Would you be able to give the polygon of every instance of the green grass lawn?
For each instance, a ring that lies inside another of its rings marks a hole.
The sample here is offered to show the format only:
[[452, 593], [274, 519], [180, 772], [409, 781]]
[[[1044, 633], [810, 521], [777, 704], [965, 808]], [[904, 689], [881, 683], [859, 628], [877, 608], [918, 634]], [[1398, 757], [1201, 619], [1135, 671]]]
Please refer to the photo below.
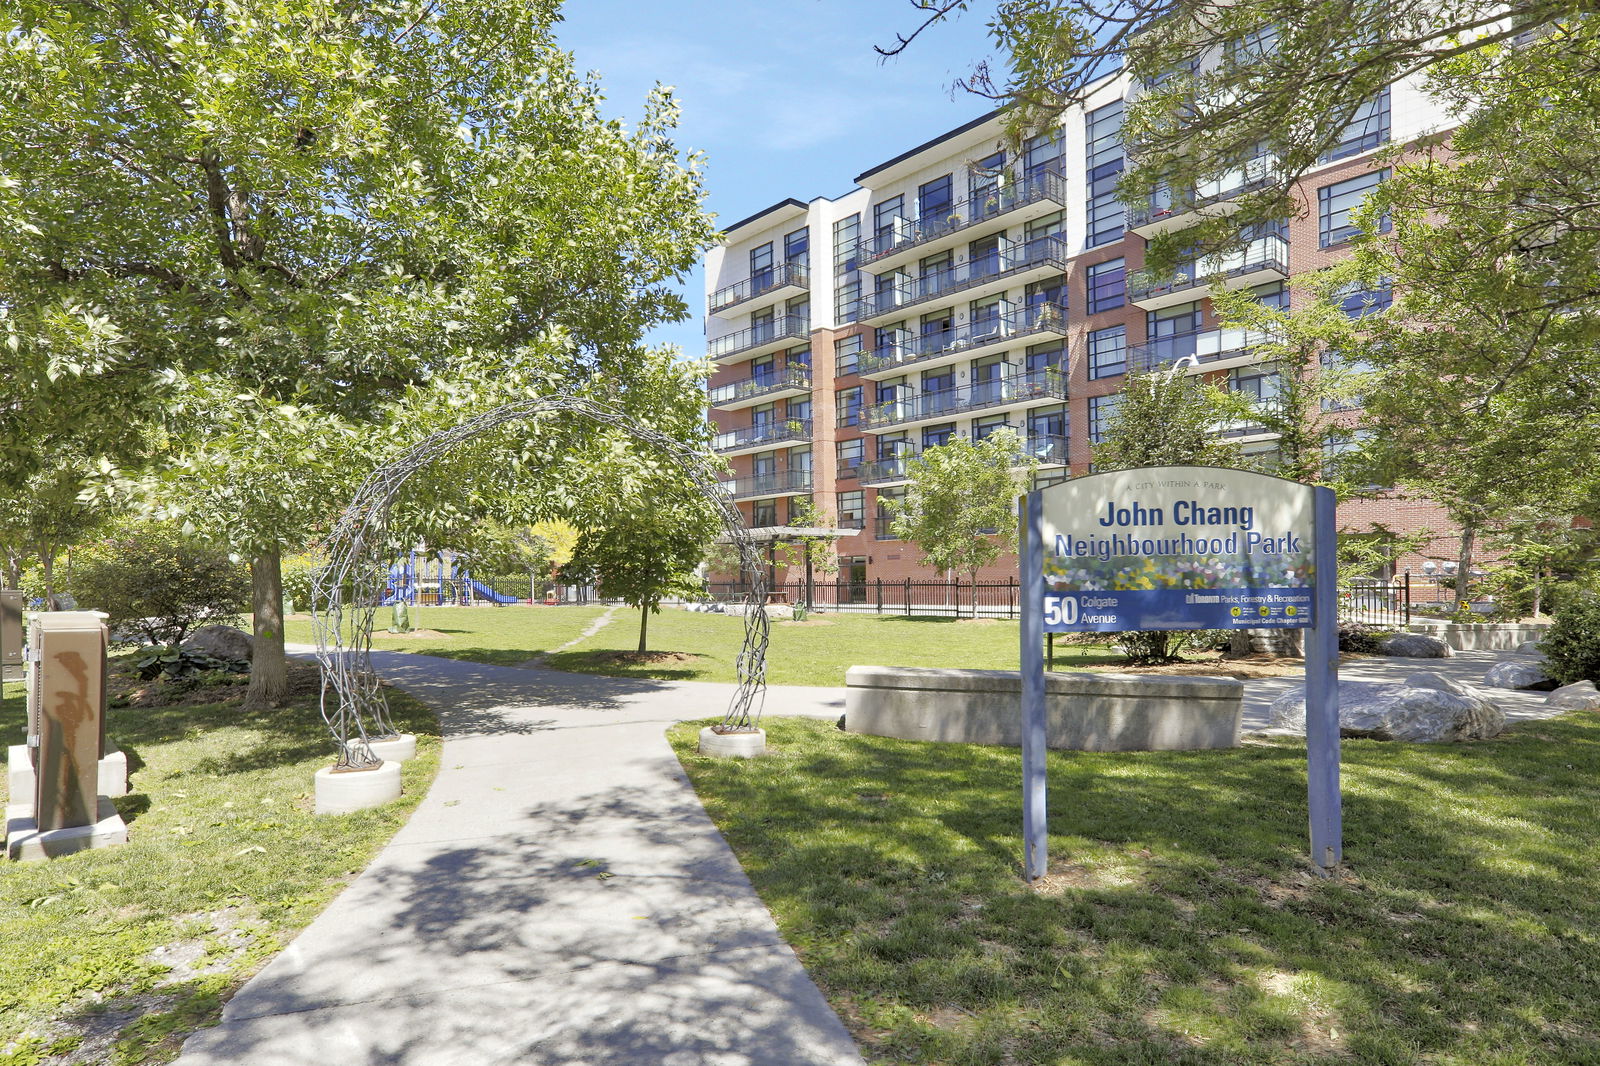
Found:
[[[910, 619], [896, 615], [852, 614], [813, 615], [806, 622], [773, 621], [767, 659], [768, 681], [774, 684], [840, 686], [847, 668], [858, 664], [1006, 669], [1018, 668], [1018, 622], [999, 620]], [[734, 616], [694, 613], [669, 607], [649, 619], [648, 649], [693, 656], [683, 661], [630, 662], [626, 657], [638, 647], [639, 611], [620, 607], [602, 629], [568, 650], [547, 654], [546, 664], [561, 670], [619, 676], [732, 682], [735, 678], [734, 666], [744, 638], [744, 619]], [[443, 608], [423, 608], [419, 626], [441, 635], [401, 637], [375, 631], [374, 649], [409, 651], [500, 665], [520, 663], [574, 639], [605, 610], [597, 607], [526, 608]], [[1110, 649], [1057, 644], [1056, 664], [1077, 667], [1123, 663]], [[297, 618], [286, 623], [286, 635], [290, 641], [312, 641], [309, 619]], [[388, 611], [379, 611], [378, 626], [388, 625]]]
[[1020, 879], [1020, 757], [1016, 750], [847, 735], [829, 723], [782, 719], [765, 722], [775, 753], [759, 760], [710, 760], [694, 754], [698, 723], [676, 726], [670, 734], [699, 793], [791, 943], [873, 1062], [1098, 1066], [1335, 1063], [1494, 1066], [1600, 1063], [1600, 715], [1578, 714], [1522, 726], [1489, 743], [1445, 745], [1345, 742], [1345, 874], [1319, 880], [1307, 864], [1303, 745], [1283, 740], [1213, 753], [1049, 754], [1052, 874], [1032, 888]]
[[[412, 610], [412, 622], [424, 632], [416, 635], [389, 634], [385, 631], [391, 621], [391, 610], [382, 608], [376, 614], [373, 647], [378, 650], [403, 650], [497, 665], [516, 665], [580, 636], [584, 628], [604, 613], [604, 607], [512, 607], [424, 607]], [[291, 643], [314, 643], [310, 616], [298, 615], [286, 620], [285, 637]]]
[[[216, 1021], [225, 998], [319, 912], [401, 826], [432, 780], [438, 760], [437, 721], [426, 706], [390, 690], [397, 725], [419, 735], [419, 756], [404, 767], [404, 797], [386, 807], [345, 816], [319, 817], [311, 813], [312, 773], [331, 762], [332, 745], [311, 697], [273, 711], [246, 712], [236, 702], [111, 710], [107, 733], [130, 755], [132, 793], [114, 801], [129, 825], [129, 844], [36, 863], [0, 863], [0, 1064], [30, 1066], [53, 1054], [70, 1056], [52, 1061], [126, 1065], [171, 1060], [184, 1034]], [[0, 742], [23, 742], [22, 685], [6, 685], [0, 707]], [[101, 1044], [85, 1032], [109, 1031]]]

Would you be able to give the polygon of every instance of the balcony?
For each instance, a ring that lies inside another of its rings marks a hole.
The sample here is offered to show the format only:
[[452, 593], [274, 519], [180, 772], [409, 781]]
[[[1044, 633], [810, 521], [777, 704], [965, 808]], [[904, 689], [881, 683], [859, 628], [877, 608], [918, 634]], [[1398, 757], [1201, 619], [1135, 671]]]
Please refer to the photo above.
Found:
[[1024, 457], [1034, 459], [1042, 466], [1060, 466], [1067, 465], [1069, 461], [1069, 442], [1066, 436], [1049, 434], [1028, 436], [1021, 441], [1021, 452]]
[[796, 315], [785, 315], [715, 339], [708, 343], [708, 359], [721, 363], [738, 358], [751, 358], [777, 351], [790, 341], [807, 341], [809, 334], [809, 319]]
[[753, 273], [750, 278], [714, 292], [709, 301], [709, 314], [722, 317], [726, 313], [758, 299], [767, 298], [776, 300], [795, 296], [807, 291], [809, 286], [806, 268], [802, 263], [785, 263]]
[[[1277, 431], [1249, 418], [1217, 423], [1211, 429], [1212, 435], [1243, 443], [1248, 441], [1264, 439], [1278, 436]], [[1283, 402], [1279, 397], [1255, 397], [1254, 406], [1257, 410], [1270, 417], [1283, 415]]]
[[1256, 347], [1274, 340], [1267, 334], [1235, 328], [1187, 332], [1165, 337], [1128, 348], [1127, 365], [1129, 373], [1150, 373], [1192, 357], [1194, 362], [1187, 372], [1198, 373], [1203, 371], [1227, 369], [1252, 362], [1256, 357]]
[[1144, 275], [1137, 275], [1128, 288], [1131, 302], [1147, 311], [1201, 299], [1205, 289], [1215, 282], [1229, 289], [1245, 288], [1288, 279], [1288, 241], [1277, 233], [1251, 239], [1243, 248], [1184, 264], [1176, 273], [1160, 279], [1152, 279]]
[[811, 367], [805, 363], [790, 361], [780, 366], [768, 367], [765, 373], [712, 388], [709, 393], [710, 406], [724, 410], [735, 410], [782, 397], [809, 394], [812, 382]]
[[1046, 236], [1026, 242], [1004, 241], [996, 252], [974, 259], [963, 265], [913, 276], [903, 274], [895, 275], [898, 284], [863, 298], [861, 321], [870, 324], [902, 314], [908, 309], [949, 298], [961, 292], [974, 300], [1026, 283], [1066, 272], [1068, 251], [1065, 241], [1057, 236]]
[[1279, 179], [1276, 157], [1263, 155], [1229, 171], [1181, 196], [1164, 187], [1149, 196], [1145, 202], [1128, 208], [1126, 214], [1126, 229], [1145, 238], [1164, 232], [1185, 228], [1205, 218], [1224, 217], [1236, 211], [1238, 197], [1268, 186]]
[[908, 451], [898, 456], [864, 463], [857, 468], [860, 485], [867, 487], [902, 483], [910, 479], [907, 471], [910, 460], [920, 453], [913, 451]]
[[713, 438], [712, 449], [720, 455], [734, 455], [757, 451], [785, 444], [807, 443], [811, 440], [812, 424], [810, 420], [791, 419], [787, 421], [771, 422], [720, 433]]
[[763, 497], [772, 497], [810, 494], [813, 482], [812, 470], [806, 469], [761, 474], [720, 482], [720, 487], [735, 500]]
[[862, 266], [881, 270], [919, 254], [924, 255], [961, 243], [976, 228], [1018, 224], [1067, 207], [1066, 181], [1056, 171], [1044, 170], [1027, 179], [1002, 184], [925, 217], [916, 219], [897, 218], [891, 227], [862, 241]]
[[863, 408], [862, 428], [869, 432], [881, 431], [889, 427], [944, 420], [970, 412], [1021, 405], [1044, 400], [1064, 400], [1067, 396], [1066, 379], [1059, 369], [1052, 367], [964, 387], [912, 394], [902, 399], [889, 400]]
[[929, 367], [1003, 348], [1021, 339], [1049, 335], [1066, 337], [1066, 308], [1056, 304], [1040, 304], [1032, 307], [1008, 311], [953, 329], [918, 335], [908, 330], [896, 331], [895, 339], [871, 352], [860, 353], [859, 374], [868, 379], [891, 376], [908, 366], [919, 365]]

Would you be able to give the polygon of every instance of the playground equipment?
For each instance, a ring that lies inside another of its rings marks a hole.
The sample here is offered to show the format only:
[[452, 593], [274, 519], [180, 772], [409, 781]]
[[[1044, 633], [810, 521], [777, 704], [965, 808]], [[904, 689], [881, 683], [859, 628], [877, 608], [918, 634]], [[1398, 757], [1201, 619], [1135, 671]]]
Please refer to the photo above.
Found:
[[388, 582], [381, 606], [453, 605], [470, 606], [479, 601], [487, 601], [500, 605], [522, 602], [520, 597], [498, 593], [488, 586], [473, 579], [461, 556], [443, 549], [431, 557], [413, 550], [403, 559], [390, 564]]

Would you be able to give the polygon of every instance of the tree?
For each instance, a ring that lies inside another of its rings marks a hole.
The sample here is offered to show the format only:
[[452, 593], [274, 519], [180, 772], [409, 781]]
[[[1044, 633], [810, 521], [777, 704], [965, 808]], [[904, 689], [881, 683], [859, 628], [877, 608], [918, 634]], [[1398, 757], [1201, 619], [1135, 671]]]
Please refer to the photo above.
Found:
[[618, 598], [641, 611], [637, 654], [646, 654], [649, 615], [659, 613], [661, 600], [670, 595], [693, 595], [699, 592], [697, 569], [713, 536], [722, 526], [707, 500], [679, 484], [675, 495], [667, 485], [659, 492], [630, 500], [605, 516], [604, 524], [582, 531], [574, 557], [597, 572], [601, 596]]
[[[1008, 106], [1007, 127], [1017, 138], [1048, 128], [1069, 108], [1081, 105], [1098, 81], [1125, 68], [1139, 89], [1129, 101], [1123, 129], [1131, 163], [1121, 189], [1132, 204], [1165, 187], [1179, 203], [1196, 199], [1195, 190], [1225, 178], [1252, 160], [1270, 160], [1254, 174], [1268, 181], [1238, 201], [1238, 213], [1217, 212], [1194, 228], [1154, 236], [1147, 250], [1147, 264], [1162, 272], [1194, 254], [1234, 245], [1242, 226], [1290, 217], [1301, 210], [1290, 187], [1321, 159], [1345, 150], [1350, 138], [1364, 126], [1379, 93], [1402, 78], [1449, 69], [1464, 91], [1455, 99], [1490, 108], [1510, 87], [1502, 83], [1494, 63], [1515, 53], [1530, 33], [1548, 32], [1569, 42], [1573, 56], [1592, 55], [1597, 28], [1571, 0], [1455, 0], [1366, 0], [1334, 5], [1295, 0], [1241, 4], [1202, 0], [996, 0], [991, 5], [959, 0], [907, 0], [923, 21], [882, 53], [895, 54], [928, 28], [977, 8], [992, 11], [988, 24], [1004, 67], [982, 62], [956, 85]], [[1544, 104], [1574, 115], [1594, 108], [1570, 83]], [[1525, 50], [1521, 69], [1536, 82], [1546, 39]], [[1590, 189], [1595, 171], [1575, 157], [1563, 175]]]
[[30, 557], [39, 563], [46, 602], [53, 602], [56, 590], [53, 566], [62, 551], [84, 540], [108, 519], [111, 510], [101, 503], [79, 499], [90, 464], [80, 455], [58, 454], [40, 459], [41, 464], [0, 511], [0, 550], [4, 555], [7, 587], [20, 587], [21, 573]]
[[[558, 7], [552, 0], [405, 0], [391, 5], [346, 5], [323, 1], [69, 5], [29, 0], [16, 4], [0, 66], [0, 88], [13, 103], [0, 123], [0, 309], [30, 402], [58, 391], [111, 426], [119, 411], [187, 416], [193, 395], [227, 395], [328, 436], [380, 422], [412, 396], [459, 377], [459, 367], [523, 355], [538, 371], [513, 380], [547, 391], [605, 377], [626, 381], [646, 326], [688, 313], [666, 284], [685, 273], [712, 233], [693, 161], [685, 168], [670, 137], [676, 108], [664, 90], [653, 95], [633, 131], [601, 118], [599, 85], [579, 78], [550, 35]], [[286, 440], [239, 419], [221, 428], [165, 417], [166, 437], [183, 456], [173, 480], [212, 490], [193, 509], [197, 526], [226, 513], [226, 501], [243, 494], [259, 503], [226, 520], [214, 533], [251, 557], [257, 644], [250, 700], [275, 703], [287, 686], [281, 650], [281, 550], [304, 542], [309, 522], [334, 499], [318, 492], [328, 470], [316, 459], [269, 498]]]
[[486, 573], [493, 574], [515, 571], [526, 573], [530, 580], [530, 597], [537, 598], [537, 584], [540, 579], [550, 580], [573, 556], [579, 536], [579, 530], [559, 518], [531, 523], [513, 524], [490, 522], [484, 528], [484, 543], [474, 554], [475, 563]]
[[[832, 539], [805, 537], [779, 543], [776, 550], [777, 558], [785, 568], [809, 567], [809, 572], [826, 576], [838, 573], [839, 563]], [[789, 526], [797, 528], [834, 528], [833, 514], [810, 497], [802, 497], [792, 506]], [[739, 563], [735, 554], [731, 569], [738, 569]]]
[[[1255, 411], [1177, 367], [1151, 373], [1130, 375], [1094, 456], [1098, 470], [1114, 470], [1148, 466], [1187, 465], [1237, 466], [1239, 451], [1237, 446], [1218, 435], [1218, 427], [1232, 419], [1255, 419]], [[1171, 642], [1174, 634], [1168, 631], [1123, 632], [1118, 636], [1133, 662], [1163, 662], [1172, 659]]]
[[73, 590], [84, 605], [109, 614], [108, 625], [114, 634], [139, 634], [150, 644], [179, 645], [191, 631], [205, 624], [234, 624], [247, 600], [250, 583], [241, 566], [220, 550], [184, 533], [176, 523], [142, 522], [127, 524], [81, 551], [73, 569]]
[[916, 544], [923, 554], [923, 562], [943, 571], [966, 573], [973, 586], [973, 614], [976, 619], [978, 608], [977, 572], [1002, 554], [1015, 549], [1017, 530], [1016, 501], [1030, 483], [1037, 461], [1025, 454], [1015, 431], [1003, 428], [979, 441], [955, 437], [944, 445], [928, 448], [907, 462], [909, 484], [903, 499], [884, 502], [893, 516], [893, 536]]

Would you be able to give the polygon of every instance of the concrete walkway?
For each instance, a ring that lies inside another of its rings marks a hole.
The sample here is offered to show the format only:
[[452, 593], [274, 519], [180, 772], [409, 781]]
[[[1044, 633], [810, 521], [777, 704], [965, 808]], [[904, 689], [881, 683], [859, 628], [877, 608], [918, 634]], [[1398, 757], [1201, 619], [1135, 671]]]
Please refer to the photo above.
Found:
[[[182, 1066], [509, 1066], [629, 1064], [633, 1066], [789, 1066], [862, 1063], [848, 1034], [800, 965], [689, 786], [662, 732], [669, 723], [722, 713], [732, 685], [641, 681], [467, 663], [399, 652], [377, 652], [374, 663], [383, 674], [439, 710], [446, 737], [439, 776], [408, 824], [327, 911], [227, 1004], [221, 1025], [187, 1040]], [[1446, 660], [1372, 659], [1343, 667], [1346, 679], [1393, 680], [1424, 669], [1478, 685], [1497, 654], [1468, 652]], [[843, 688], [769, 688], [767, 714], [836, 717], [844, 711]], [[1245, 730], [1266, 729], [1270, 703], [1298, 680], [1281, 678], [1246, 683]], [[1492, 691], [1512, 720], [1545, 716], [1542, 693]]]
[[[862, 1063], [851, 1039], [795, 957], [694, 794], [662, 733], [670, 722], [722, 713], [732, 685], [638, 681], [479, 665], [405, 653], [374, 653], [379, 671], [439, 710], [446, 737], [439, 776], [411, 820], [345, 892], [226, 1006], [221, 1025], [190, 1037], [179, 1060], [185, 1066], [511, 1066], [598, 1064], [729, 1066]], [[767, 713], [842, 714], [841, 689], [772, 689]]]

